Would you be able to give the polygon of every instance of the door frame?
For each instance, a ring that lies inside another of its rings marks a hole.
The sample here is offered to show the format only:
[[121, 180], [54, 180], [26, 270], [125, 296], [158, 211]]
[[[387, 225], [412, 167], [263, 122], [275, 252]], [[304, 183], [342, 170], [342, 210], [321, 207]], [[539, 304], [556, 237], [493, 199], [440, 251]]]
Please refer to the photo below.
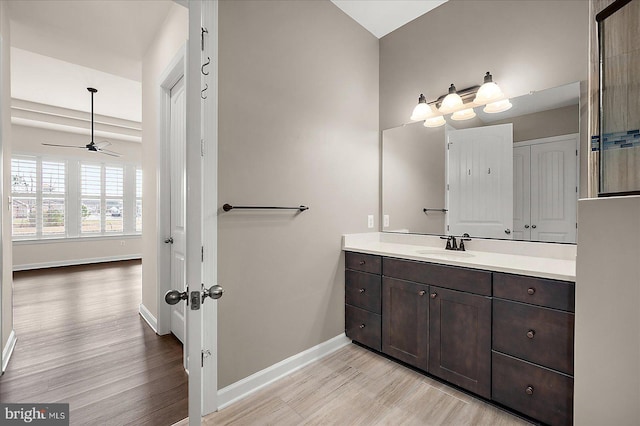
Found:
[[160, 123], [157, 177], [157, 210], [156, 214], [157, 226], [156, 244], [158, 248], [157, 255], [157, 298], [158, 314], [156, 328], [159, 335], [169, 334], [171, 321], [171, 307], [165, 303], [164, 298], [165, 293], [172, 289], [170, 261], [170, 248], [169, 244], [164, 243], [164, 239], [170, 236], [170, 215], [171, 203], [169, 190], [171, 186], [170, 165], [170, 136], [171, 88], [182, 78], [186, 78], [186, 57], [187, 43], [185, 42], [164, 71], [160, 79], [159, 95], [160, 103]]

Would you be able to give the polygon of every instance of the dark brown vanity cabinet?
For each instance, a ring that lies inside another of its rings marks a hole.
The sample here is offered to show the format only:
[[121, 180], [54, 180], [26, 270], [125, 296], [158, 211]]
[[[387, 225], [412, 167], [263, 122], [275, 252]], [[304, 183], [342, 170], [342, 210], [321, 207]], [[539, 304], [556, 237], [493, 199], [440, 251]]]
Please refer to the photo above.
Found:
[[568, 425], [573, 423], [574, 313], [575, 283], [498, 273], [494, 273], [493, 328], [492, 377], [492, 399], [496, 401], [550, 425]]
[[428, 367], [429, 299], [429, 286], [413, 282], [383, 277], [382, 284], [382, 352], [416, 367], [426, 371]]
[[377, 256], [347, 252], [345, 256], [345, 263], [346, 267], [345, 274], [345, 332], [348, 337], [355, 341], [379, 351], [381, 351], [381, 258]]
[[345, 320], [347, 336], [356, 341], [493, 401], [550, 425], [567, 425], [572, 423], [573, 405], [573, 364], [575, 283], [400, 259], [346, 252]]
[[383, 323], [382, 346], [383, 352], [484, 397], [489, 398], [491, 387], [491, 278], [491, 273], [463, 268], [389, 258], [382, 258], [383, 308], [382, 317]]
[[491, 395], [491, 298], [485, 296], [430, 286], [430, 310], [429, 373], [439, 377], [488, 399]]

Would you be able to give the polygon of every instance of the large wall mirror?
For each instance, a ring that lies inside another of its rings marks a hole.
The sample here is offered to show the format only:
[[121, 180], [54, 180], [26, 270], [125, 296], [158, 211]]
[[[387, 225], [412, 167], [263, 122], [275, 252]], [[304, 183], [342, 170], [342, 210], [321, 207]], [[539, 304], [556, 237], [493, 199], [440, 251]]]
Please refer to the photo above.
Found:
[[539, 91], [511, 99], [513, 106], [510, 110], [496, 114], [486, 114], [478, 107], [476, 119], [455, 122], [447, 118], [447, 125], [437, 128], [426, 128], [420, 121], [382, 131], [382, 207], [384, 231], [393, 232], [445, 235], [468, 235], [475, 237], [566, 243], [576, 243], [576, 211], [579, 176], [579, 111], [580, 85], [576, 83]]

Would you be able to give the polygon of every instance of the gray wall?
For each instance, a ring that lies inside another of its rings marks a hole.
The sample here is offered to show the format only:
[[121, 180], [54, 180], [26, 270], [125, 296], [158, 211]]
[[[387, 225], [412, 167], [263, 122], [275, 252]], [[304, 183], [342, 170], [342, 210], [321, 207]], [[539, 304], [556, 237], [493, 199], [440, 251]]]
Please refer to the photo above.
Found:
[[308, 205], [311, 209], [303, 213], [258, 211], [219, 212], [218, 272], [219, 283], [225, 287], [224, 303], [219, 303], [219, 384], [221, 388], [344, 332], [344, 263], [340, 248], [342, 233], [366, 232], [367, 214], [377, 214], [379, 173], [378, 100], [378, 40], [328, 1], [221, 1], [219, 37], [219, 204], [254, 205]]
[[555, 136], [570, 134], [579, 132], [579, 109], [577, 105], [574, 105], [565, 107], [529, 114], [489, 123], [493, 125], [513, 123], [513, 142], [518, 142]]

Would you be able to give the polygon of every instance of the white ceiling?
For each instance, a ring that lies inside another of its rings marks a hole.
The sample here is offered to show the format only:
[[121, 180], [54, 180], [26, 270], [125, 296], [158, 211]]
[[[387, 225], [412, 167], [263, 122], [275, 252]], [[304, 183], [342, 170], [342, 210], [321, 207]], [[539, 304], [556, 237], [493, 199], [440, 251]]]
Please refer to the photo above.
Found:
[[98, 91], [95, 96], [95, 113], [135, 121], [141, 121], [141, 90], [142, 58], [167, 16], [171, 7], [177, 7], [172, 0], [71, 0], [23, 1], [10, 1], [12, 59], [11, 60], [12, 88], [12, 97], [33, 102], [82, 111], [90, 112], [90, 96], [87, 87], [96, 87]]
[[378, 38], [381, 38], [389, 33], [446, 2], [448, 0], [330, 0], [339, 8]]

